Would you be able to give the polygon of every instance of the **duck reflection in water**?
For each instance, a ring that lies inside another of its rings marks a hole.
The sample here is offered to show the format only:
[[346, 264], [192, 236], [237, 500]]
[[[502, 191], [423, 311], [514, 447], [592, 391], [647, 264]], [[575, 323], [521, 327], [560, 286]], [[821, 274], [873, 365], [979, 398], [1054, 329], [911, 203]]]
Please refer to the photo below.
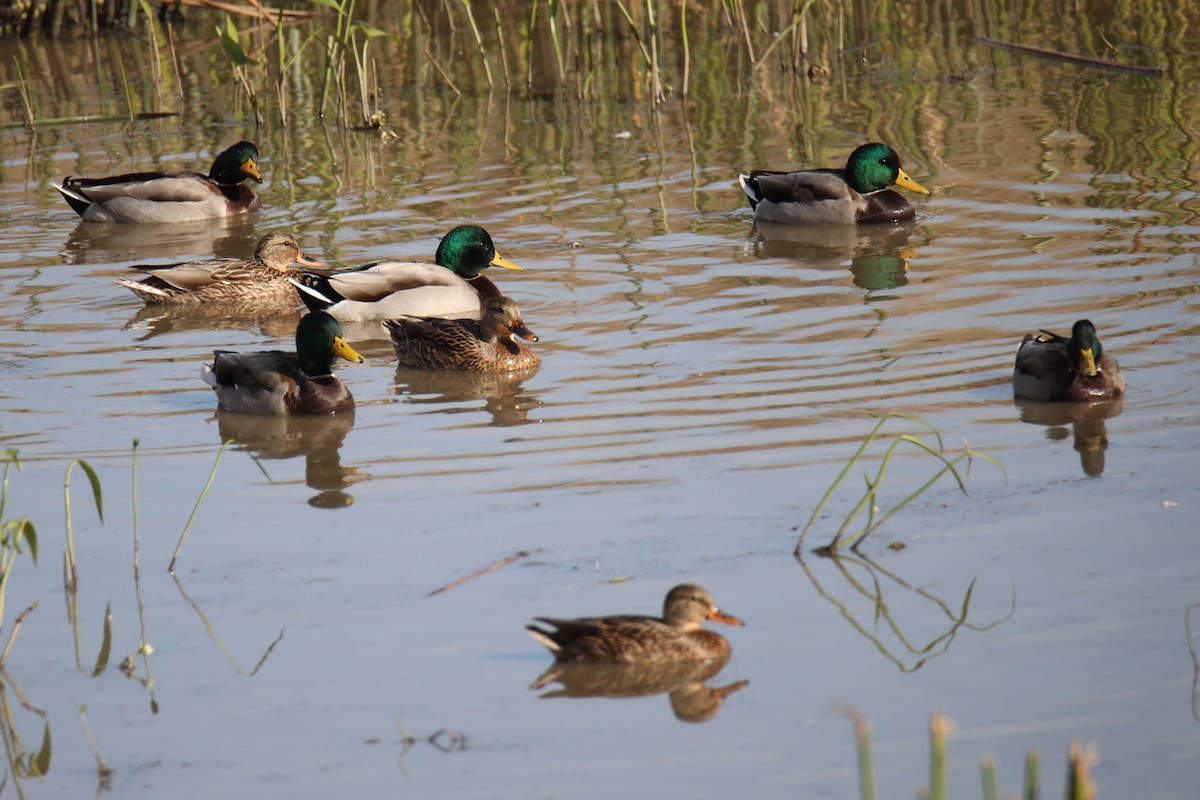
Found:
[[1015, 396], [1013, 403], [1020, 410], [1020, 421], [1047, 427], [1046, 437], [1051, 440], [1063, 440], [1069, 435], [1065, 427], [1070, 424], [1074, 440], [1074, 449], [1079, 453], [1082, 470], [1088, 477], [1100, 476], [1105, 468], [1105, 454], [1108, 444], [1105, 421], [1120, 414], [1123, 409], [1123, 398], [1093, 402], [1053, 402], [1029, 400]]
[[557, 681], [565, 688], [541, 696], [546, 697], [570, 696], [577, 697], [635, 697], [670, 692], [672, 708], [681, 721], [703, 721], [715, 715], [725, 697], [747, 684], [743, 681], [714, 689], [703, 684], [724, 666], [733, 650], [725, 638], [701, 626], [702, 621], [711, 620], [739, 626], [744, 622], [718, 609], [708, 592], [693, 583], [674, 587], [665, 597], [662, 618], [637, 615], [620, 615], [590, 618], [535, 618], [546, 628], [531, 624], [526, 626], [531, 635], [553, 653], [557, 662], [530, 686], [536, 690]]
[[157, 336], [168, 333], [220, 331], [235, 329], [255, 330], [266, 338], [288, 339], [293, 336], [300, 316], [299, 311], [274, 309], [252, 302], [223, 304], [210, 307], [143, 305], [124, 326], [125, 330], [143, 331], [136, 341], [147, 341]]
[[401, 366], [396, 369], [394, 393], [406, 397], [408, 403], [415, 405], [443, 405], [447, 413], [460, 413], [462, 409], [451, 405], [483, 400], [483, 407], [492, 417], [492, 425], [500, 427], [515, 426], [531, 422], [528, 417], [530, 411], [543, 405], [538, 398], [522, 390], [523, 381], [532, 376], [534, 372], [508, 373], [477, 373], [425, 370]]
[[679, 720], [687, 722], [705, 722], [716, 715], [726, 697], [748, 685], [749, 680], [741, 680], [718, 688], [706, 685], [727, 663], [728, 657], [706, 661], [658, 662], [631, 664], [555, 663], [529, 687], [536, 691], [558, 682], [562, 686], [543, 693], [538, 698], [642, 697], [668, 693], [672, 711]]
[[368, 480], [370, 476], [359, 472], [357, 468], [342, 466], [340, 459], [340, 450], [346, 436], [354, 425], [354, 410], [326, 416], [271, 416], [234, 413], [218, 410], [216, 414], [221, 441], [234, 441], [239, 447], [264, 460], [283, 460], [305, 456], [305, 484], [318, 492], [307, 501], [311, 506], [322, 508], [339, 508], [351, 505], [354, 499], [346, 490], [354, 483]]
[[758, 221], [752, 229], [750, 243], [754, 251], [760, 256], [800, 261], [806, 266], [818, 268], [844, 268], [848, 265], [855, 285], [868, 290], [890, 289], [906, 285], [908, 266], [916, 251], [908, 243], [916, 225], [912, 221], [890, 224], [850, 226], [812, 225], [789, 225]]
[[258, 235], [253, 221], [242, 218], [224, 220], [205, 220], [147, 227], [139, 225], [99, 225], [82, 222], [67, 236], [62, 257], [65, 264], [107, 263], [127, 263], [134, 253], [141, 259], [166, 259], [179, 262], [189, 256], [241, 258], [254, 250]]

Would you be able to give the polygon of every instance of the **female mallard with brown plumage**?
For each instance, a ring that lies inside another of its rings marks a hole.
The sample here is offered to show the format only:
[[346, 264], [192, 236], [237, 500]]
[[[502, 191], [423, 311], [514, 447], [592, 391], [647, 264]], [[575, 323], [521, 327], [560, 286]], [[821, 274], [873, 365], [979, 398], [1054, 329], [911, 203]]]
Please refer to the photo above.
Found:
[[297, 302], [295, 290], [287, 277], [301, 274], [301, 270], [291, 266], [322, 267], [322, 262], [305, 255], [292, 235], [273, 231], [259, 239], [252, 260], [223, 258], [164, 265], [141, 265], [132, 267], [148, 275], [140, 280], [117, 278], [115, 282], [129, 289], [148, 304], [175, 305], [199, 305], [252, 302], [258, 306], [293, 308]]
[[477, 372], [522, 371], [535, 368], [541, 361], [535, 353], [513, 337], [518, 336], [534, 342], [539, 340], [524, 324], [520, 310], [514, 300], [501, 296], [490, 299], [484, 307], [481, 320], [428, 318], [405, 318], [384, 321], [400, 364], [427, 369], [459, 370]]
[[480, 271], [491, 266], [520, 271], [520, 266], [498, 254], [489, 233], [477, 225], [462, 225], [454, 228], [441, 239], [433, 263], [410, 261], [380, 261], [328, 275], [306, 273], [294, 281], [302, 299], [311, 310], [325, 310], [342, 321], [366, 321], [392, 319], [403, 317], [446, 317], [479, 319], [483, 304], [489, 299], [500, 295], [500, 290]]
[[242, 141], [219, 153], [207, 175], [195, 171], [145, 172], [98, 178], [65, 178], [61, 185], [52, 183], [84, 221], [131, 223], [177, 223], [240, 216], [259, 209], [262, 203], [251, 188], [241, 185], [246, 178], [262, 183], [262, 177], [257, 166], [259, 151], [252, 142]]
[[1094, 401], [1114, 399], [1124, 393], [1125, 383], [1116, 360], [1104, 351], [1092, 323], [1086, 319], [1075, 322], [1070, 338], [1042, 330], [1037, 334], [1026, 334], [1016, 354], [1013, 376], [1013, 389], [1016, 396], [1039, 400], [1066, 401]]
[[783, 172], [760, 170], [739, 176], [741, 187], [748, 197], [756, 219], [785, 224], [864, 224], [897, 222], [915, 217], [915, 209], [902, 195], [887, 188], [894, 185], [925, 195], [931, 192], [907, 175], [901, 167], [898, 154], [890, 146], [880, 143], [869, 143], [856, 148], [851, 154], [844, 169], [824, 169]]
[[347, 344], [336, 319], [323, 312], [313, 312], [301, 319], [296, 330], [296, 352], [270, 351], [246, 353], [214, 350], [214, 362], [203, 367], [201, 378], [213, 388], [221, 409], [246, 413], [276, 415], [312, 415], [329, 414], [354, 408], [354, 400], [349, 390], [332, 371], [332, 362], [335, 355], [356, 363], [363, 363], [363, 357]]
[[598, 662], [633, 663], [666, 660], [718, 660], [727, 658], [732, 648], [723, 637], [700, 626], [703, 620], [713, 620], [740, 627], [744, 622], [719, 610], [706, 590], [696, 585], [684, 584], [673, 588], [665, 597], [663, 618], [630, 615], [572, 619], [534, 618], [539, 622], [552, 626], [555, 630], [547, 630], [532, 624], [525, 626], [534, 638], [551, 650], [557, 660], [563, 662]]

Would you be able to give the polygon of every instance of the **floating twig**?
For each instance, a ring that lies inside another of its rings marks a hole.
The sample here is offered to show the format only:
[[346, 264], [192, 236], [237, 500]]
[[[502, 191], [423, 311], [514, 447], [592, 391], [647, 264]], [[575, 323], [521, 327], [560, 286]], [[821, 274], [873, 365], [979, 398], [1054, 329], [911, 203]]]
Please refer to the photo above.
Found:
[[1052, 50], [996, 40], [984, 37], [976, 37], [976, 41], [989, 45], [1040, 57], [1064, 61], [1081, 65], [1105, 69], [1127, 72], [1155, 77], [1161, 77], [1165, 74], [1163, 68], [1131, 65], [1093, 57], [1070, 54]]
[[520, 551], [448, 584], [429, 592], [426, 596], [429, 597], [459, 586], [482, 575], [505, 566], [529, 555], [529, 551]]
[[0, 669], [3, 669], [5, 662], [26, 617], [37, 608], [37, 602], [34, 602], [23, 611], [16, 619], [11, 632], [3, 650], [0, 654]]

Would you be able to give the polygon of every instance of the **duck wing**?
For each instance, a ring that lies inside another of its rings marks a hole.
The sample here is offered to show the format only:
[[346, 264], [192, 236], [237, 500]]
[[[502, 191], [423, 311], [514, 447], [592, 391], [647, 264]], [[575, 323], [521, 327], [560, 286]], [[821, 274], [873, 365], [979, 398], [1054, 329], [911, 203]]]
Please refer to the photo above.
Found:
[[254, 264], [241, 259], [223, 258], [166, 265], [140, 265], [133, 268], [157, 279], [170, 286], [183, 291], [193, 291], [222, 282], [247, 280], [255, 276]]
[[474, 287], [451, 270], [434, 263], [383, 261], [366, 265], [352, 270], [324, 275], [305, 272], [299, 279], [301, 296], [310, 308], [323, 308], [339, 319], [348, 320], [392, 319], [402, 317], [420, 317], [479, 316], [480, 296]]
[[205, 176], [195, 172], [159, 173], [136, 173], [104, 178], [68, 178], [64, 180], [62, 188], [80, 192], [93, 202], [104, 203], [120, 198], [126, 198], [154, 202], [203, 202], [221, 194], [219, 187]]
[[679, 640], [680, 634], [659, 619], [646, 616], [612, 616], [600, 618], [564, 619], [552, 618], [534, 618], [539, 622], [555, 628], [551, 631], [528, 624], [527, 629], [540, 642], [553, 651], [560, 660], [636, 661], [651, 660], [664, 654], [664, 646]]
[[753, 206], [764, 200], [775, 203], [810, 203], [851, 198], [854, 192], [847, 183], [842, 170], [828, 169], [820, 169], [790, 172], [753, 171], [743, 183], [744, 188], [747, 183], [755, 190], [752, 196], [747, 188]]

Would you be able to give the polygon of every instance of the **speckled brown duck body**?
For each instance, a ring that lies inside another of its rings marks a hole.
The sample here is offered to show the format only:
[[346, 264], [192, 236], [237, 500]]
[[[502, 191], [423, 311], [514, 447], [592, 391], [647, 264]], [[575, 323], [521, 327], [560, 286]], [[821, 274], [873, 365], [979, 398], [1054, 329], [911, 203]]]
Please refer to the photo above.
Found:
[[724, 637], [701, 626], [702, 620], [712, 620], [739, 626], [744, 624], [741, 620], [719, 610], [706, 590], [693, 584], [683, 584], [673, 588], [665, 598], [663, 617], [627, 615], [576, 619], [536, 618], [537, 622], [553, 627], [551, 631], [531, 624], [526, 627], [533, 637], [551, 650], [559, 662], [636, 663], [658, 661], [725, 660], [733, 649]]
[[224, 258], [187, 262], [162, 266], [134, 266], [148, 276], [140, 280], [119, 278], [114, 281], [127, 288], [148, 304], [180, 306], [238, 303], [282, 309], [296, 307], [298, 300], [294, 288], [287, 278], [303, 274], [301, 270], [292, 266], [321, 267], [321, 262], [305, 255], [292, 235], [273, 231], [258, 240], [253, 260]]
[[538, 338], [525, 326], [518, 305], [509, 298], [501, 296], [488, 300], [483, 307], [481, 320], [408, 317], [384, 321], [401, 365], [430, 369], [484, 372], [525, 371], [535, 369], [540, 363], [540, 357], [514, 337], [518, 336], [536, 342]]

